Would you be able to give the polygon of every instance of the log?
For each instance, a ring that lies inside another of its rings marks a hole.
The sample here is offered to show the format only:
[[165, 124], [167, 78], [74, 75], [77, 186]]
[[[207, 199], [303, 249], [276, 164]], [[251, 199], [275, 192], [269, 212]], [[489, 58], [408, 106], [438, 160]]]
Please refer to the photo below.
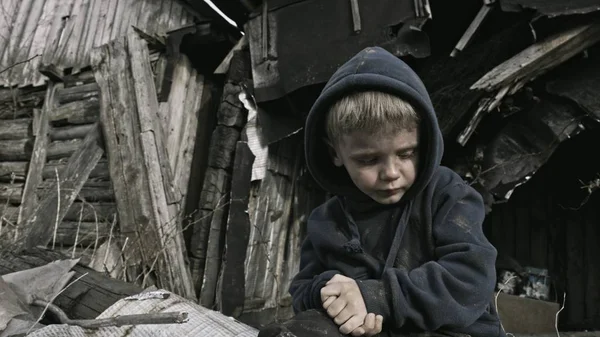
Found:
[[200, 294], [202, 289], [206, 263], [207, 249], [210, 229], [212, 222], [220, 223], [226, 215], [227, 207], [227, 202], [226, 198], [229, 190], [230, 182], [230, 176], [227, 170], [208, 167], [206, 171], [202, 190], [198, 207], [200, 209], [194, 216], [194, 225], [190, 242], [190, 259], [196, 292]]
[[94, 128], [94, 124], [84, 124], [80, 125], [61, 127], [55, 127], [51, 128], [49, 135], [50, 136], [50, 140], [55, 141], [77, 139], [81, 139], [85, 138], [88, 133]]
[[33, 123], [34, 127], [34, 134], [35, 138], [33, 152], [31, 158], [22, 196], [21, 205], [17, 224], [21, 225], [23, 220], [29, 218], [37, 204], [36, 189], [42, 179], [42, 171], [46, 161], [48, 142], [48, 131], [49, 127], [48, 114], [54, 105], [54, 99], [55, 87], [51, 82], [48, 86], [47, 93], [43, 109], [41, 111], [35, 110]]
[[28, 164], [28, 162], [24, 161], [18, 162], [20, 161], [0, 161], [0, 182], [21, 181], [25, 179], [26, 172]]
[[248, 211], [252, 168], [255, 157], [246, 142], [237, 142], [231, 185], [231, 198], [226, 229], [225, 253], [223, 259], [223, 263], [217, 298], [218, 307], [222, 313], [228, 316], [239, 317], [243, 311], [245, 295], [245, 268], [239, 268], [245, 265], [248, 243], [251, 227]]
[[30, 130], [32, 120], [29, 118], [19, 118], [21, 119], [3, 120], [0, 124], [0, 140], [16, 140], [27, 139], [31, 137], [32, 133]]
[[[112, 184], [110, 181], [92, 182], [87, 180], [76, 195], [76, 200], [90, 202], [111, 202], [115, 200], [114, 192], [112, 188]], [[54, 176], [54, 180], [48, 180], [41, 183], [38, 187], [38, 194], [40, 197], [53, 191], [56, 193], [56, 181]]]
[[158, 118], [158, 102], [153, 80], [148, 51], [145, 43], [134, 33], [91, 51], [91, 61], [97, 82], [102, 90], [100, 116], [103, 126], [105, 146], [108, 152], [110, 174], [115, 191], [117, 210], [123, 238], [129, 238], [132, 242], [124, 252], [124, 259], [130, 263], [127, 267], [131, 270], [142, 264], [147, 268], [155, 271], [160, 286], [188, 298], [195, 298], [194, 291], [186, 261], [181, 228], [177, 221], [171, 221], [174, 214], [173, 208], [168, 205], [170, 191], [173, 182], [163, 137], [163, 131]]
[[62, 221], [57, 228], [56, 244], [59, 246], [71, 246], [78, 245], [86, 247], [91, 245], [93, 247], [100, 244], [108, 239], [110, 230], [111, 224], [106, 222], [94, 222]]
[[83, 139], [70, 139], [72, 140], [60, 141], [53, 141], [48, 144], [47, 153], [47, 159], [57, 159], [69, 157], [74, 153], [81, 147], [83, 143]]
[[99, 117], [99, 111], [100, 107], [98, 99], [95, 97], [90, 99], [80, 101], [76, 101], [61, 105], [53, 110], [49, 117], [51, 121], [56, 121], [65, 120], [72, 124], [94, 123]]
[[32, 153], [33, 147], [33, 141], [29, 139], [22, 139], [18, 140], [4, 140], [0, 141], [0, 161], [26, 161], [30, 159]]
[[[44, 179], [55, 179], [56, 177], [55, 170], [58, 170], [59, 174], [66, 166], [66, 162], [65, 164], [64, 159], [58, 160], [49, 160], [46, 164], [42, 173]], [[89, 177], [91, 179], [93, 178], [99, 180], [109, 180], [110, 178], [108, 167], [108, 163], [105, 157], [99, 161], [90, 174]], [[1, 171], [1, 163], [0, 161], [0, 173]]]
[[[75, 221], [96, 222], [94, 221], [112, 222], [115, 217], [116, 219], [116, 206], [114, 203], [108, 202], [91, 203], [87, 202], [74, 202], [69, 209], [64, 218], [65, 221]], [[86, 188], [85, 184], [83, 188], [84, 189]]]
[[[138, 286], [108, 277], [81, 264], [78, 264], [72, 269], [75, 273], [73, 280], [78, 278], [85, 274], [81, 279], [67, 288], [53, 302], [62, 309], [70, 318], [91, 319], [95, 318], [113, 304], [120, 299], [143, 291]], [[26, 251], [21, 255], [6, 252], [0, 260], [0, 275], [6, 274], [44, 265], [59, 259], [66, 259], [71, 258], [56, 251], [35, 248]]]
[[94, 97], [98, 97], [100, 88], [97, 83], [91, 83], [70, 87], [66, 87], [61, 89], [57, 91], [57, 96], [59, 104], [65, 104], [71, 102], [80, 101]]
[[54, 219], [56, 223], [61, 221], [85, 182], [88, 178], [89, 174], [102, 155], [103, 149], [98, 145], [100, 134], [100, 127], [98, 127], [86, 137], [81, 147], [69, 158], [69, 163], [66, 168], [60, 175], [60, 185], [50, 189], [40, 202], [39, 206], [31, 216], [24, 220], [23, 229], [23, 241], [21, 247], [26, 248], [34, 247], [37, 245], [47, 245], [52, 238], [51, 227], [43, 225], [46, 219]]
[[0, 91], [0, 119], [12, 119], [26, 117], [32, 118], [32, 110], [35, 108], [41, 108], [46, 93], [46, 89], [43, 85], [39, 87], [17, 88], [7, 88]]
[[14, 183], [12, 184], [0, 183], [0, 202], [5, 203], [9, 203], [14, 205], [18, 205], [21, 201], [21, 199], [23, 188], [24, 183]]

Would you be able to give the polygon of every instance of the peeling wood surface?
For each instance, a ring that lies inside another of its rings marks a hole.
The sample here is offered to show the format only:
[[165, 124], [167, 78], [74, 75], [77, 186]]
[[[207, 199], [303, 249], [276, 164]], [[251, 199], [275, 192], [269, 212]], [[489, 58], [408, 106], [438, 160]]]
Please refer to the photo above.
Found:
[[32, 124], [36, 126], [34, 131], [35, 139], [32, 155], [29, 163], [29, 167], [23, 192], [17, 225], [21, 225], [25, 219], [29, 219], [34, 210], [38, 201], [36, 194], [37, 187], [42, 180], [42, 172], [46, 161], [48, 142], [49, 144], [48, 135], [49, 123], [48, 116], [51, 110], [54, 108], [55, 102], [54, 94], [56, 90], [55, 85], [51, 84], [47, 86], [47, 93], [43, 109], [34, 115], [34, 121]]
[[[194, 219], [195, 224], [192, 230], [189, 252], [195, 286], [199, 291], [199, 298], [200, 304], [208, 308], [212, 308], [216, 305], [217, 285], [220, 271], [225, 237], [225, 223], [228, 213], [230, 180], [229, 175], [235, 153], [235, 147], [240, 135], [240, 128], [223, 125], [218, 123], [212, 134], [209, 148], [208, 163], [198, 207], [199, 211]], [[234, 84], [228, 87], [236, 93], [240, 92], [239, 83], [248, 79], [234, 77], [237, 73], [231, 72], [224, 82]], [[232, 69], [249, 65], [250, 60], [243, 55], [239, 55], [232, 60]], [[223, 111], [228, 104], [223, 98], [228, 96], [225, 89], [217, 111], [217, 121], [221, 118]], [[240, 108], [234, 111], [241, 116], [245, 115], [244, 109]]]
[[268, 169], [264, 180], [253, 183], [249, 208], [251, 227], [250, 237], [247, 249], [246, 270], [246, 279], [245, 312], [265, 310], [273, 307], [276, 312], [282, 307], [291, 305], [291, 299], [288, 292], [292, 277], [298, 272], [301, 242], [304, 234], [303, 229], [311, 211], [325, 200], [322, 192], [309, 182], [302, 160], [293, 154], [302, 152], [302, 137], [297, 134], [270, 145]]
[[192, 22], [193, 14], [184, 8], [184, 4], [173, 0], [157, 1], [131, 0], [65, 0], [35, 0], [13, 1], [3, 1], [0, 29], [4, 34], [0, 42], [0, 70], [25, 60], [31, 60], [16, 66], [0, 75], [0, 85], [5, 86], [13, 86], [42, 85], [47, 78], [38, 71], [42, 66], [51, 64], [60, 69], [72, 68], [76, 72], [88, 65], [92, 48], [103, 45], [132, 31], [132, 25], [150, 34], [164, 34], [170, 30], [178, 28]]
[[[158, 113], [158, 104], [151, 71], [148, 51], [144, 41], [135, 34], [131, 34], [124, 38], [116, 40], [107, 45], [93, 51], [92, 60], [96, 79], [102, 92], [101, 99], [101, 118], [104, 128], [105, 142], [108, 153], [110, 175], [114, 186], [121, 231], [123, 238], [128, 237], [131, 242], [125, 252], [127, 259], [132, 266], [142, 264], [155, 270], [161, 285], [185, 297], [194, 298], [194, 291], [186, 261], [180, 224], [172, 218], [174, 213], [168, 204], [168, 192], [165, 188], [172, 184], [172, 175], [167, 174], [165, 169], [170, 169]], [[130, 191], [137, 191], [135, 195]]]
[[534, 44], [530, 47], [501, 64], [485, 75], [472, 85], [471, 89], [476, 89], [490, 91], [497, 90], [505, 86], [512, 86], [520, 82], [531, 80], [539, 76], [557, 65], [562, 63], [600, 40], [600, 23], [592, 23], [570, 29], [562, 33], [554, 35], [543, 41]]
[[52, 239], [52, 226], [47, 225], [50, 223], [60, 223], [76, 196], [87, 179], [91, 171], [101, 157], [103, 150], [98, 144], [100, 133], [99, 127], [86, 137], [81, 147], [70, 157], [69, 162], [65, 170], [59, 175], [60, 179], [60, 186], [57, 185], [41, 198], [39, 206], [35, 210], [29, 217], [25, 218], [22, 226], [24, 241], [21, 247], [28, 248], [34, 247], [37, 245], [47, 245]]

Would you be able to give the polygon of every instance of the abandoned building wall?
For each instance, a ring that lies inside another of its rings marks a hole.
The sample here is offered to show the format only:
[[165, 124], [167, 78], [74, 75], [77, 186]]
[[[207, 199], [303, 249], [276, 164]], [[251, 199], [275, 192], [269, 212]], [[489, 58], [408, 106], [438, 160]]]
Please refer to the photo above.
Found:
[[507, 203], [495, 205], [485, 221], [484, 227], [488, 238], [498, 248], [499, 260], [504, 260], [507, 256], [516, 260], [521, 267], [531, 267], [547, 269], [552, 280], [551, 297], [561, 303], [566, 291], [566, 305], [560, 317], [561, 330], [600, 330], [600, 264], [597, 258], [600, 254], [598, 223], [600, 219], [600, 195], [594, 193], [590, 195], [584, 185], [599, 178], [600, 167], [592, 154], [596, 151], [600, 138], [598, 133], [587, 132], [565, 142], [542, 168], [525, 184], [517, 188]]
[[90, 50], [126, 34], [134, 26], [146, 32], [164, 34], [170, 30], [192, 23], [194, 17], [180, 2], [173, 0], [157, 1], [135, 0], [41, 0], [3, 0], [0, 18], [0, 30], [3, 35], [0, 41], [0, 69], [13, 68], [0, 74], [0, 86], [14, 86], [41, 85], [48, 79], [38, 71], [40, 66], [53, 65], [61, 69], [73, 68], [73, 73], [89, 65], [89, 56]]

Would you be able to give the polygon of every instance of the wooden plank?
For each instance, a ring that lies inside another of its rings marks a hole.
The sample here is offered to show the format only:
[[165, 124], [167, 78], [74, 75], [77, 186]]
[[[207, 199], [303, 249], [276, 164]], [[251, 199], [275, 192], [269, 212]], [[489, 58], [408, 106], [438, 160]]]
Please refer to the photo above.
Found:
[[51, 1], [43, 1], [43, 7], [40, 18], [34, 23], [36, 28], [32, 38], [32, 42], [28, 57], [32, 57], [36, 55], [40, 55], [26, 64], [23, 73], [28, 74], [27, 79], [21, 79], [22, 82], [27, 83], [32, 83], [34, 86], [43, 84], [43, 77], [35, 70], [39, 69], [42, 62], [42, 57], [45, 47], [49, 40], [48, 38], [51, 30], [53, 16], [56, 14], [55, 9], [57, 4]]
[[92, 170], [102, 155], [103, 151], [102, 147], [98, 145], [100, 134], [99, 126], [87, 136], [79, 150], [72, 155], [66, 168], [60, 176], [60, 186], [57, 184], [56, 188], [50, 191], [40, 202], [39, 207], [27, 218], [23, 221], [23, 239], [22, 248], [30, 248], [39, 245], [47, 245], [52, 239], [52, 232], [53, 228], [52, 223], [59, 223], [62, 219], [71, 205]]
[[17, 140], [26, 139], [32, 136], [30, 129], [32, 122], [32, 118], [21, 118], [19, 119], [15, 119], [7, 120], [0, 122], [0, 140]]
[[149, 57], [149, 53], [145, 42], [137, 34], [133, 33], [127, 37], [131, 60], [136, 60], [131, 63], [131, 69], [133, 76], [135, 88], [135, 94], [138, 110], [139, 121], [142, 134], [150, 132], [155, 140], [147, 145], [154, 147], [151, 151], [156, 152], [159, 162], [147, 163], [149, 165], [159, 164], [160, 172], [157, 176], [158, 181], [162, 184], [167, 204], [171, 204], [179, 201], [173, 185], [173, 175], [169, 161], [167, 150], [167, 144], [165, 138], [165, 132], [159, 118], [159, 107]]
[[171, 162], [174, 174], [174, 183], [181, 194], [182, 203], [185, 204], [188, 191], [188, 186], [197, 134], [198, 124], [198, 114], [203, 92], [203, 76], [194, 71], [190, 79], [186, 96], [187, 97], [184, 109], [184, 118], [180, 121], [183, 123], [181, 134], [179, 138], [179, 143], [174, 153], [170, 152], [174, 158]]
[[[159, 166], [160, 129], [156, 125], [158, 118], [158, 106], [148, 57], [142, 57], [147, 51], [138, 36], [131, 35], [123, 39], [119, 39], [92, 51], [92, 63], [97, 81], [103, 93], [101, 97], [101, 118], [104, 129], [105, 145], [108, 151], [109, 167], [115, 191], [116, 203], [123, 239], [128, 238], [132, 241], [124, 252], [130, 272], [137, 265], [146, 264], [146, 268], [154, 270], [158, 278], [159, 285], [187, 297], [194, 297], [193, 287], [184, 257], [181, 233], [177, 223], [169, 223], [170, 210], [167, 205], [163, 181], [164, 177]], [[130, 192], [136, 191], [135, 196]]]
[[142, 140], [142, 149], [149, 181], [151, 198], [154, 210], [158, 220], [157, 229], [160, 234], [161, 245], [165, 251], [172, 280], [171, 284], [183, 297], [194, 298], [195, 293], [190, 272], [186, 265], [186, 253], [180, 221], [176, 221], [178, 208], [172, 209], [167, 205], [180, 201], [179, 191], [175, 192], [173, 184], [173, 178], [166, 147], [165, 134], [159, 119], [159, 109], [148, 52], [146, 44], [136, 33], [127, 35], [127, 43], [131, 61], [131, 71], [133, 75], [136, 102]]
[[222, 271], [220, 275], [219, 304], [220, 311], [227, 316], [239, 317], [243, 311], [245, 294], [245, 268], [240, 268], [246, 262], [246, 254], [251, 226], [248, 211], [252, 167], [254, 160], [254, 156], [247, 143], [241, 141], [237, 143], [232, 179], [231, 198], [226, 228], [225, 253], [223, 259]]
[[49, 127], [48, 114], [54, 105], [54, 95], [57, 87], [50, 82], [48, 89], [43, 109], [34, 116], [34, 124], [36, 128], [34, 132], [35, 140], [26, 180], [22, 196], [21, 205], [18, 220], [18, 225], [22, 225], [24, 220], [30, 218], [37, 204], [36, 190], [38, 185], [42, 180], [42, 173], [46, 160], [46, 153], [48, 145], [48, 131]]
[[486, 74], [470, 87], [472, 89], [493, 91], [512, 84], [531, 80], [537, 77], [574, 56], [600, 40], [600, 23], [594, 23], [576, 27], [554, 35], [542, 41], [535, 43], [510, 59], [499, 65]]

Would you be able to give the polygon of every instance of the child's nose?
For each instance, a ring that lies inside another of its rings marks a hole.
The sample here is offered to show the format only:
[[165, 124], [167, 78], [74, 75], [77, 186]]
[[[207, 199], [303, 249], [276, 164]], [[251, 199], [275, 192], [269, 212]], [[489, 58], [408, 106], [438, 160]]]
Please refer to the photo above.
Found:
[[393, 181], [399, 178], [400, 178], [400, 169], [395, 163], [391, 162], [386, 164], [380, 172], [380, 179], [386, 181]]

